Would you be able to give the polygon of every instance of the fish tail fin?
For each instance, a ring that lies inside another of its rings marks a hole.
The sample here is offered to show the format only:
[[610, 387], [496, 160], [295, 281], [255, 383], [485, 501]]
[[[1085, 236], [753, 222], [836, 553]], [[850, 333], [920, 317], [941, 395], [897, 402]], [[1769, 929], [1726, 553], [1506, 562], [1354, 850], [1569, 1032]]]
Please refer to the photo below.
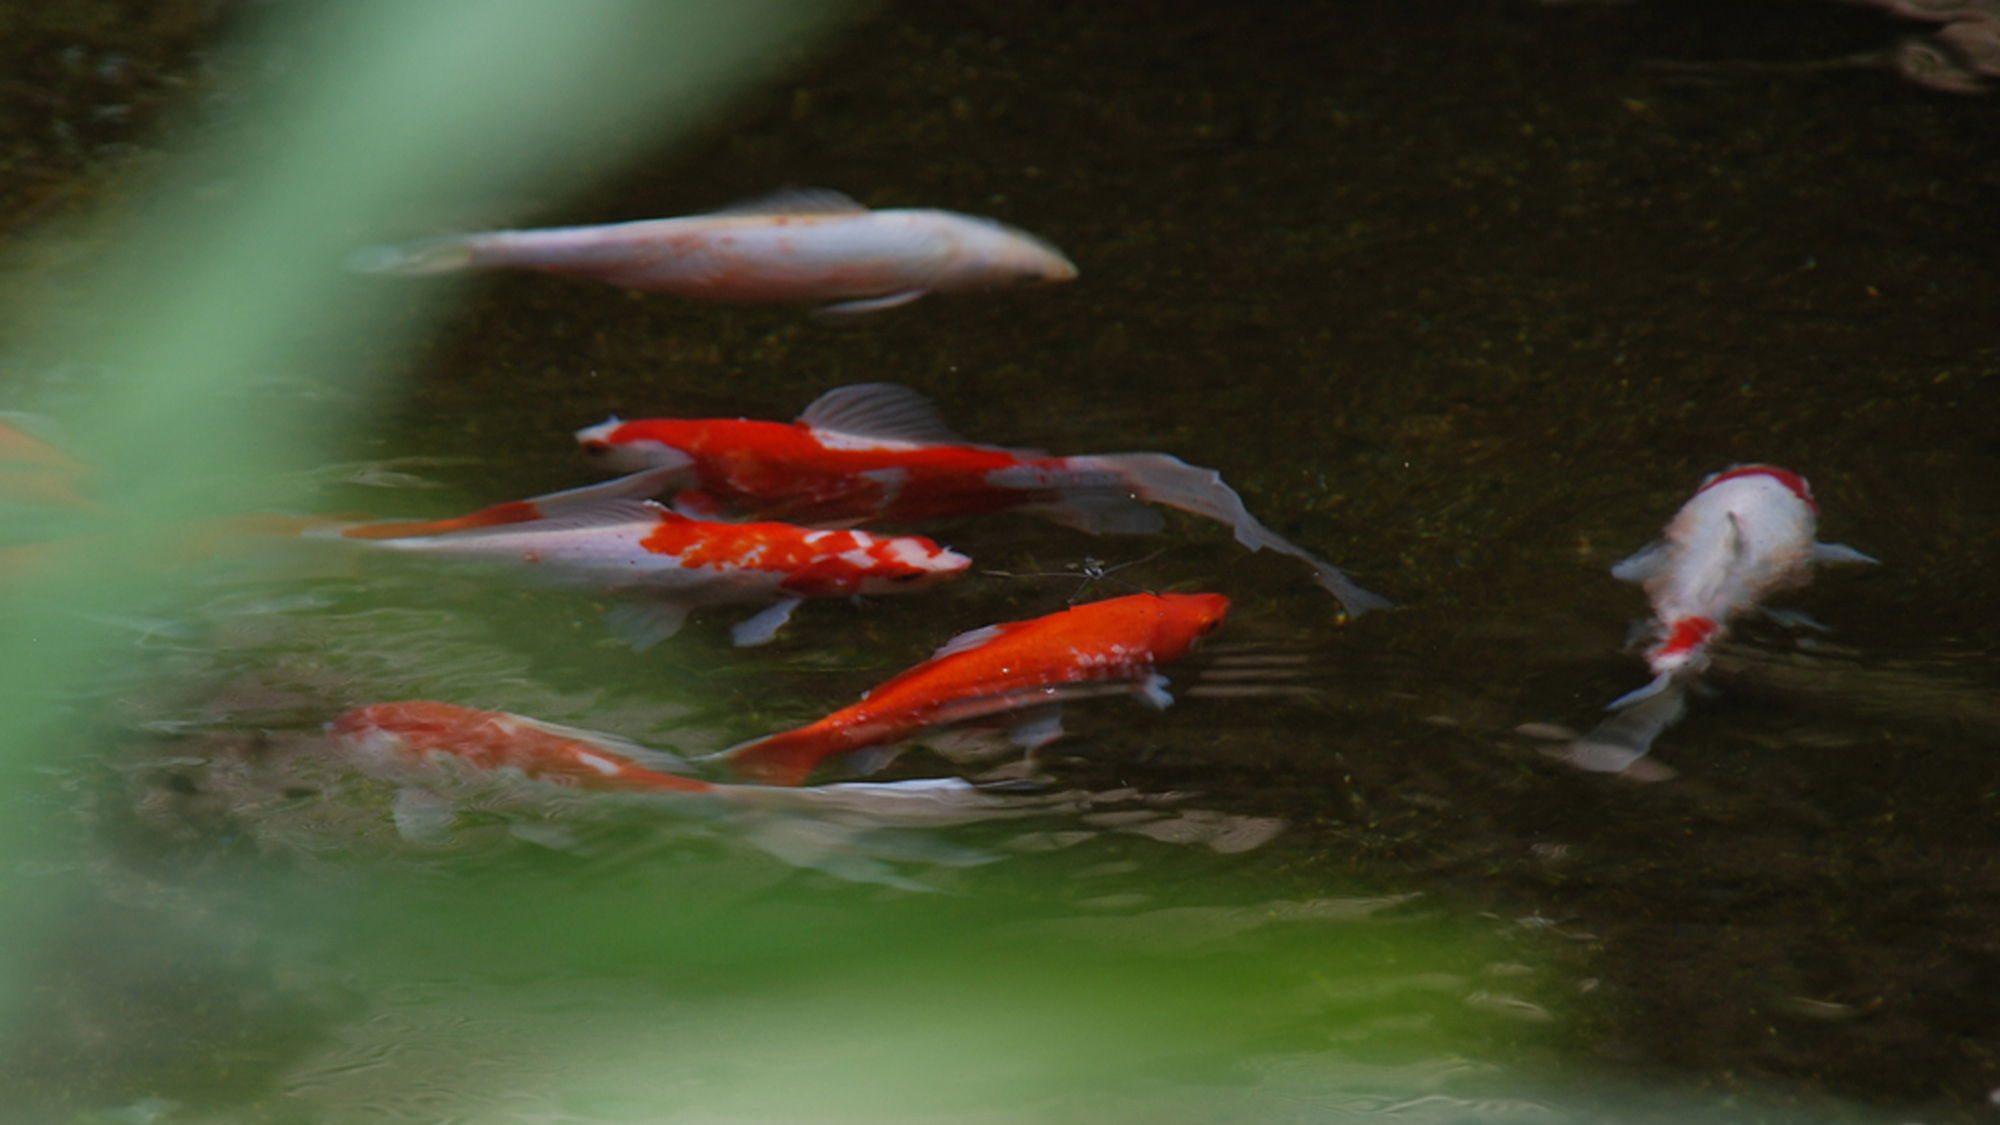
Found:
[[1657, 738], [1684, 715], [1686, 708], [1686, 684], [1683, 680], [1662, 674], [1652, 685], [1621, 698], [1612, 705], [1613, 713], [1591, 731], [1566, 746], [1546, 752], [1578, 768], [1593, 772], [1616, 773], [1637, 781], [1660, 781], [1675, 777], [1675, 771], [1664, 765], [1644, 759]]
[[1134, 495], [1143, 500], [1172, 507], [1229, 526], [1238, 542], [1254, 551], [1268, 549], [1301, 559], [1313, 568], [1316, 581], [1338, 599], [1350, 617], [1392, 605], [1387, 599], [1358, 587], [1337, 567], [1278, 535], [1250, 514], [1237, 493], [1224, 482], [1217, 471], [1188, 464], [1170, 455], [1151, 453], [1127, 453], [1096, 456], [1092, 459], [1118, 472]]
[[343, 264], [348, 271], [359, 273], [422, 276], [466, 269], [474, 263], [476, 246], [469, 237], [446, 236], [398, 244], [381, 244], [363, 247], [349, 254]]
[[764, 785], [795, 786], [802, 785], [820, 763], [840, 749], [808, 728], [776, 734], [737, 745], [704, 759], [722, 761], [742, 779]]

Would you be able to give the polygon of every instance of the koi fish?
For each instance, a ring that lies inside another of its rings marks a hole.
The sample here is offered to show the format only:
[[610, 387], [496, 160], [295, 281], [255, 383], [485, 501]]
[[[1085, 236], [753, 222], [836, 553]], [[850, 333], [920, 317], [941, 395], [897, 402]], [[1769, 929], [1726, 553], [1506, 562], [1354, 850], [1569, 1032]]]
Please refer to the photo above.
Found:
[[932, 292], [953, 292], [1054, 283], [1076, 278], [1077, 268], [1046, 241], [991, 220], [939, 210], [870, 210], [836, 191], [792, 189], [705, 215], [605, 225], [480, 233], [362, 249], [348, 259], [348, 268], [361, 272], [421, 275], [470, 269], [523, 268], [584, 277], [620, 286], [714, 300], [756, 302], [832, 302], [821, 313], [858, 314], [904, 305]]
[[745, 420], [613, 419], [576, 433], [587, 458], [602, 468], [626, 472], [651, 468], [672, 471], [680, 509], [714, 516], [734, 507], [759, 518], [844, 527], [877, 521], [910, 522], [1019, 509], [1089, 532], [1156, 533], [1164, 523], [1145, 503], [1164, 504], [1231, 527], [1239, 544], [1295, 556], [1312, 567], [1318, 583], [1337, 597], [1350, 616], [1390, 603], [1352, 583], [1338, 568], [1279, 536], [1253, 517], [1217, 473], [1156, 452], [1052, 457], [1041, 451], [971, 444], [945, 426], [929, 401], [911, 389], [889, 384], [859, 384], [833, 389], [812, 402], [793, 424]]
[[634, 593], [645, 600], [616, 606], [607, 616], [614, 631], [641, 652], [678, 631], [691, 609], [721, 605], [775, 603], [731, 630], [738, 646], [768, 643], [803, 598], [892, 593], [920, 588], [960, 574], [971, 560], [922, 537], [876, 537], [860, 531], [816, 530], [775, 522], [740, 524], [695, 520], [633, 495], [659, 490], [666, 475], [658, 470], [586, 487], [498, 505], [450, 520], [364, 524], [324, 529], [307, 535], [361, 542], [382, 549], [524, 565], [561, 584]]
[[930, 728], [1000, 715], [1021, 717], [1015, 740], [1030, 750], [1061, 735], [1057, 715], [1062, 700], [1109, 694], [1134, 694], [1161, 709], [1173, 703], [1157, 667], [1185, 656], [1197, 639], [1221, 627], [1230, 602], [1218, 594], [1174, 595], [1136, 594], [1078, 606], [1038, 619], [986, 626], [954, 637], [924, 662], [872, 689], [858, 702], [805, 727], [760, 738], [716, 754], [744, 778], [775, 785], [799, 785], [828, 756], [901, 743]]
[[481, 711], [439, 702], [410, 701], [368, 705], [350, 710], [329, 723], [327, 730], [380, 756], [426, 759], [438, 754], [483, 771], [513, 770], [533, 780], [594, 790], [709, 794], [716, 788], [708, 783], [641, 764], [640, 757], [671, 769], [679, 760], [609, 736], [544, 722], [505, 712]]
[[[418, 843], [446, 845], [467, 783], [477, 792], [512, 776], [544, 785], [640, 799], [665, 798], [678, 813], [730, 812], [745, 840], [790, 864], [823, 870], [843, 878], [932, 893], [938, 888], [899, 875], [884, 859], [964, 866], [999, 858], [930, 841], [899, 839], [880, 829], [936, 828], [1089, 806], [1088, 798], [1073, 794], [1003, 797], [985, 792], [956, 777], [790, 789], [715, 783], [680, 775], [688, 764], [680, 758], [614, 736], [553, 724], [506, 712], [478, 710], [440, 702], [409, 701], [358, 706], [328, 723], [329, 734], [367, 773], [399, 783], [393, 814], [399, 835]], [[514, 835], [553, 846], [574, 845], [567, 833], [538, 818], [514, 827]]]
[[1709, 664], [1712, 647], [1723, 638], [1731, 621], [1758, 606], [1770, 594], [1809, 583], [1814, 564], [1877, 562], [1849, 547], [1815, 541], [1818, 506], [1804, 477], [1775, 466], [1752, 463], [1709, 476], [1666, 528], [1662, 539], [1613, 567], [1614, 577], [1644, 585], [1653, 606], [1652, 642], [1645, 655], [1654, 681], [1614, 701], [1608, 709], [1620, 712], [1575, 743], [1565, 757], [1579, 767], [1608, 773], [1626, 770], [1648, 751], [1659, 734], [1685, 713], [1685, 689]]

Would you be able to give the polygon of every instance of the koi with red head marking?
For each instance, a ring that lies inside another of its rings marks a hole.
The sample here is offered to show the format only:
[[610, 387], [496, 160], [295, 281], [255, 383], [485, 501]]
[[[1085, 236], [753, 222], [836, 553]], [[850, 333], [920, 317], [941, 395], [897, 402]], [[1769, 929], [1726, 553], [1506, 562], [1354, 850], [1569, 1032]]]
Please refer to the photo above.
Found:
[[1707, 665], [1709, 648], [1722, 637], [1731, 619], [1753, 608], [1771, 593], [1809, 583], [1814, 562], [1874, 562], [1850, 548], [1815, 542], [1817, 507], [1805, 478], [1774, 465], [1740, 465], [1708, 477], [1667, 528], [1662, 540], [1614, 567], [1614, 576], [1644, 585], [1654, 605], [1656, 642], [1647, 655], [1659, 687], [1672, 676], [1697, 673]]
[[1724, 637], [1732, 620], [1757, 607], [1770, 594], [1809, 583], [1815, 563], [1875, 563], [1852, 548], [1815, 541], [1818, 508], [1807, 481], [1797, 474], [1772, 465], [1740, 465], [1708, 477], [1668, 525], [1661, 540], [1613, 567], [1613, 576], [1643, 585], [1653, 605], [1652, 643], [1646, 654], [1653, 681], [1609, 705], [1619, 712], [1561, 755], [1582, 768], [1614, 773], [1631, 769], [1661, 732], [1684, 714], [1684, 687], [1709, 665], [1711, 648]]
[[1060, 735], [1053, 711], [1066, 699], [1108, 694], [1135, 694], [1162, 709], [1173, 701], [1156, 669], [1185, 655], [1198, 639], [1222, 626], [1230, 602], [1217, 594], [1175, 595], [1138, 594], [1077, 606], [1042, 618], [987, 626], [958, 636], [939, 649], [932, 658], [871, 690], [863, 700], [805, 727], [749, 742], [719, 754], [742, 777], [770, 784], [798, 785], [831, 755], [895, 745], [934, 727], [1009, 714], [1025, 717], [1030, 749]]
[[1020, 510], [1094, 533], [1159, 531], [1164, 521], [1147, 503], [1163, 504], [1230, 526], [1238, 541], [1253, 550], [1269, 549], [1304, 560], [1351, 616], [1389, 603], [1355, 585], [1333, 564], [1289, 542], [1255, 519], [1217, 473], [1156, 452], [1052, 457], [1040, 451], [971, 444], [945, 427], [928, 401], [906, 387], [863, 383], [826, 392], [792, 423], [729, 419], [615, 419], [577, 432], [585, 455], [602, 468], [621, 471], [654, 469], [669, 473], [681, 510], [708, 515], [732, 508], [754, 517], [828, 526], [917, 521]]
[[891, 593], [917, 589], [960, 574], [971, 560], [921, 537], [876, 537], [860, 531], [812, 529], [776, 522], [741, 524], [693, 520], [631, 494], [658, 490], [663, 474], [656, 470], [597, 485], [500, 505], [445, 521], [369, 524], [333, 529], [325, 534], [384, 549], [514, 565], [558, 583], [636, 595], [639, 599], [612, 610], [612, 628], [642, 650], [676, 632], [689, 610], [718, 605], [776, 603], [734, 629], [738, 645], [768, 642], [802, 598]]

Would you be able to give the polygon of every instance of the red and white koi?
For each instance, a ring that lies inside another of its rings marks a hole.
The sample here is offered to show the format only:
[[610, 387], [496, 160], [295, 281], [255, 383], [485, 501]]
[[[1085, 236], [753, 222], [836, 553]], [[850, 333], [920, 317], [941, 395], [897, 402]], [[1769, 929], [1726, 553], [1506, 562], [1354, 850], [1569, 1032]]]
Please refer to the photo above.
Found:
[[366, 248], [349, 257], [348, 266], [356, 271], [418, 275], [473, 269], [519, 268], [579, 276], [620, 286], [714, 300], [756, 302], [836, 302], [820, 311], [841, 314], [865, 313], [909, 303], [927, 294], [1046, 284], [1075, 279], [1077, 268], [1047, 241], [988, 219], [932, 209], [870, 210], [836, 191], [795, 189], [705, 215], [604, 225], [481, 233]]
[[1197, 640], [1222, 626], [1230, 602], [1219, 594], [1170, 595], [1136, 594], [1078, 606], [1034, 620], [985, 626], [951, 639], [928, 660], [872, 689], [858, 702], [807, 726], [741, 744], [719, 754], [742, 777], [767, 784], [799, 785], [829, 756], [894, 745], [936, 727], [999, 715], [1022, 717], [1017, 740], [1030, 749], [1060, 735], [1055, 712], [1063, 700], [1106, 694], [1133, 694], [1162, 709], [1173, 702], [1157, 669], [1185, 655]]
[[838, 526], [877, 522], [908, 522], [1013, 510], [1028, 511], [1089, 532], [1157, 532], [1164, 523], [1145, 503], [1166, 505], [1224, 524], [1251, 550], [1269, 549], [1304, 560], [1351, 616], [1390, 603], [1356, 586], [1334, 565], [1289, 542], [1255, 519], [1217, 473], [1156, 452], [1052, 457], [1041, 451], [971, 444], [945, 426], [927, 399], [907, 388], [886, 384], [860, 384], [833, 389], [816, 400], [792, 423], [721, 419], [613, 419], [576, 434], [587, 457], [602, 468], [629, 472], [653, 467], [672, 472], [681, 510], [713, 514], [733, 508], [759, 518]]
[[1709, 476], [1666, 528], [1662, 539], [1613, 567], [1614, 577], [1644, 585], [1653, 606], [1653, 643], [1646, 652], [1653, 682], [1613, 702], [1609, 708], [1621, 712], [1574, 744], [1567, 758], [1583, 768], [1609, 772], [1624, 771], [1645, 754], [1658, 734], [1684, 714], [1684, 688], [1708, 666], [1712, 647], [1723, 638], [1732, 620], [1757, 607], [1770, 594], [1809, 583], [1814, 564], [1877, 562], [1850, 547], [1816, 542], [1817, 504], [1804, 477], [1776, 466], [1752, 463]]
[[921, 537], [877, 537], [858, 531], [810, 529], [783, 523], [720, 523], [690, 519], [653, 502], [629, 497], [659, 490], [665, 474], [655, 471], [582, 488], [494, 506], [452, 520], [349, 525], [306, 534], [366, 543], [376, 548], [525, 566], [560, 584], [633, 594], [644, 600], [620, 604], [609, 615], [613, 630], [642, 651], [676, 632], [692, 609], [722, 605], [776, 603], [736, 626], [732, 632], [739, 646], [768, 642], [803, 598], [904, 592], [957, 576], [971, 560]]

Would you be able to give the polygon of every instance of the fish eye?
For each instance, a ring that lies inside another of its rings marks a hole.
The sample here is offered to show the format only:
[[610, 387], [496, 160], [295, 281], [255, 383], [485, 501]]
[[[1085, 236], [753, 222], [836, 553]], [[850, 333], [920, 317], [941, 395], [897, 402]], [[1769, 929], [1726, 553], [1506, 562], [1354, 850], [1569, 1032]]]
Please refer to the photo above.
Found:
[[582, 443], [582, 449], [586, 456], [600, 456], [609, 452], [610, 448], [609, 443], [598, 439], [593, 439]]
[[890, 581], [901, 584], [907, 584], [918, 580], [922, 578], [923, 574], [919, 572], [908, 572], [890, 576]]

